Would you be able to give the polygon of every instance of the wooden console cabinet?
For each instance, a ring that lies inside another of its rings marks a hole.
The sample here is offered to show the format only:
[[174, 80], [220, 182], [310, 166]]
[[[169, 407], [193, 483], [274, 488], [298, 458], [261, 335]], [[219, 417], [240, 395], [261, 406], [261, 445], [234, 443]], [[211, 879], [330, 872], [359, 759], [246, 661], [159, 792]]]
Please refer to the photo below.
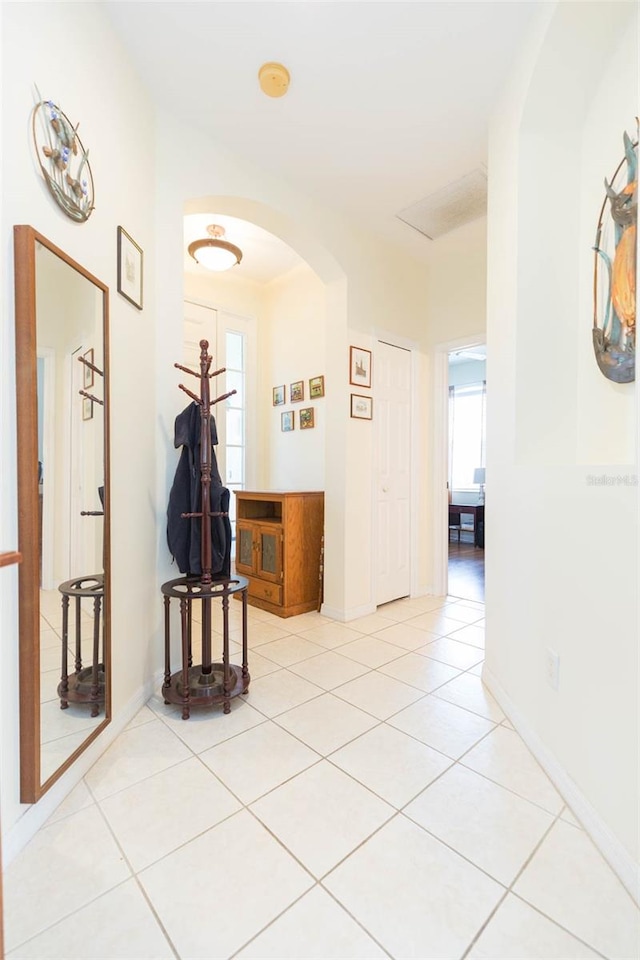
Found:
[[324, 492], [258, 492], [235, 490], [237, 500], [236, 551], [235, 567], [238, 573], [249, 579], [248, 603], [283, 617], [289, 617], [317, 609], [320, 586], [319, 579], [321, 544], [324, 520]]

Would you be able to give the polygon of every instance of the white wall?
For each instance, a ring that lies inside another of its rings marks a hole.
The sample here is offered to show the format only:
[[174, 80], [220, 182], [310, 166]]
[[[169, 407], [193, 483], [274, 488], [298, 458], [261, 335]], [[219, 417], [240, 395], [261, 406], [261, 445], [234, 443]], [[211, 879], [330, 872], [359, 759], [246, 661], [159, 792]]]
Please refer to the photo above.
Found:
[[428, 308], [428, 327], [425, 331], [427, 342], [430, 346], [477, 335], [484, 332], [486, 325], [486, 285], [487, 251], [486, 242], [487, 220], [482, 217], [434, 241], [429, 247], [427, 304]]
[[[622, 132], [634, 114], [638, 84], [637, 26], [635, 4], [562, 3], [544, 8], [539, 26], [495, 114], [490, 143], [488, 314], [488, 469], [492, 491], [486, 507], [490, 541], [486, 556], [487, 646], [485, 678], [600, 846], [631, 889], [638, 855], [638, 623], [637, 487], [619, 484], [592, 486], [591, 475], [638, 476], [630, 434], [638, 399], [635, 384], [619, 387], [601, 378], [592, 355], [589, 264], [604, 180], [621, 150]], [[547, 648], [560, 655], [560, 689], [551, 689], [544, 676]]]
[[[270, 440], [263, 448], [266, 487], [274, 489], [325, 490], [326, 396], [335, 384], [325, 376], [325, 398], [309, 399], [309, 378], [325, 374], [325, 358], [326, 350], [325, 319], [326, 311], [324, 285], [310, 268], [301, 265], [266, 286], [266, 323], [263, 331], [265, 350], [261, 358], [269, 378], [264, 382], [260, 399], [263, 427], [260, 434]], [[314, 409], [314, 429], [300, 430], [300, 409]], [[285, 384], [287, 402], [281, 406], [272, 406], [272, 387]], [[290, 399], [290, 384], [303, 380], [304, 401], [292, 403]], [[281, 415], [283, 411], [293, 411], [295, 428], [292, 432], [281, 432]]]
[[259, 322], [264, 313], [264, 296], [265, 284], [232, 275], [233, 271], [225, 273], [196, 274], [192, 272], [184, 272], [184, 292], [185, 298], [205, 303], [216, 308], [245, 317], [255, 317]]
[[[153, 107], [97, 5], [70, 3], [3, 4], [2, 96], [3, 162], [2, 200], [3, 306], [0, 328], [3, 498], [0, 507], [0, 542], [4, 550], [17, 546], [13, 254], [12, 225], [30, 223], [110, 287], [110, 305], [112, 573], [112, 644], [113, 710], [115, 719], [142, 690], [159, 661], [161, 604], [156, 573], [155, 438], [148, 425], [155, 422], [155, 374], [153, 360], [155, 339], [154, 172]], [[32, 152], [30, 118], [36, 81], [44, 97], [54, 99], [79, 127], [83, 143], [89, 150], [95, 186], [95, 210], [85, 224], [76, 224], [62, 213], [46, 190]], [[0, 697], [2, 704], [2, 826], [8, 838], [29, 809], [29, 822], [37, 821], [38, 811], [19, 804], [17, 569], [4, 572], [0, 631], [3, 646]], [[144, 311], [140, 313], [116, 293], [116, 229], [120, 223], [144, 249]], [[78, 778], [78, 765], [65, 777], [67, 784]], [[103, 747], [99, 739], [88, 756], [97, 756]], [[50, 796], [35, 807], [48, 804]]]

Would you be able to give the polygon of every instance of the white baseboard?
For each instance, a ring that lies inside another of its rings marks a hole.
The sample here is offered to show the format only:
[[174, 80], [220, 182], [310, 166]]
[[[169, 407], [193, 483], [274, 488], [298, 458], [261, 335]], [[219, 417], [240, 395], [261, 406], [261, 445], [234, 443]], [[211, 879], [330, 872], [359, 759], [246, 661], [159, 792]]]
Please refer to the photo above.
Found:
[[155, 677], [138, 690], [125, 706], [119, 708], [116, 715], [102, 733], [72, 765], [66, 773], [52, 786], [38, 802], [27, 806], [24, 813], [2, 837], [2, 860], [4, 869], [26, 845], [62, 802], [82, 779], [90, 769], [150, 698], [155, 690], [160, 688], [163, 678], [163, 674], [161, 670]]
[[640, 903], [640, 867], [565, 770], [554, 755], [532, 729], [491, 672], [485, 665], [482, 672], [482, 679], [518, 733], [582, 825], [596, 846], [635, 901]]
[[[322, 605], [321, 614], [331, 619], [342, 622], [346, 622], [376, 613], [378, 608], [374, 602], [344, 610], [330, 607], [325, 604]], [[417, 587], [411, 591], [410, 599], [434, 595], [431, 585]]]
[[366, 616], [376, 612], [376, 605], [372, 603], [371, 603], [343, 610], [336, 608], [329, 607], [325, 604], [322, 605], [321, 614], [331, 619], [342, 622], [346, 622]]
[[427, 585], [419, 586], [411, 592], [410, 599], [415, 599], [426, 596], [434, 596], [435, 594], [431, 584]]

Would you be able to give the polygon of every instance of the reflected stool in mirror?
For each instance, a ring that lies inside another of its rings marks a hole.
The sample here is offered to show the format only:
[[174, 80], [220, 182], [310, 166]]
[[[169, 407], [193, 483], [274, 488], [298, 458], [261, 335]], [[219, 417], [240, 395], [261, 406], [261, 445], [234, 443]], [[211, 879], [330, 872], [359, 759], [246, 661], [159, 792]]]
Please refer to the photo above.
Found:
[[[91, 717], [98, 716], [100, 707], [105, 701], [105, 676], [104, 659], [100, 655], [102, 604], [104, 596], [104, 574], [97, 574], [71, 579], [61, 584], [58, 589], [62, 596], [62, 662], [61, 679], [58, 689], [61, 709], [67, 709], [70, 703], [91, 703]], [[91, 665], [83, 667], [82, 646], [82, 601], [85, 597], [93, 600], [93, 635]], [[71, 598], [75, 599], [74, 609], [75, 623], [75, 671], [69, 676], [68, 665], [69, 606]]]

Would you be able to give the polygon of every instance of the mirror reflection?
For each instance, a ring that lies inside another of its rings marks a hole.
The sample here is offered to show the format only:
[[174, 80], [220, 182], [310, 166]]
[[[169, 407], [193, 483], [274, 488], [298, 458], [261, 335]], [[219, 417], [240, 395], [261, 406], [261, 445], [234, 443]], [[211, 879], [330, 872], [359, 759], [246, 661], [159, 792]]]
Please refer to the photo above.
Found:
[[36, 330], [38, 381], [38, 484], [40, 511], [40, 718], [41, 775], [43, 782], [81, 745], [88, 733], [104, 718], [103, 596], [104, 592], [103, 559], [104, 419], [102, 402], [104, 395], [103, 314], [102, 291], [39, 242], [36, 246]]
[[107, 288], [30, 227], [16, 227], [16, 321], [20, 540], [23, 556], [20, 583], [21, 786], [22, 802], [33, 802], [52, 784], [110, 719], [107, 692], [108, 637], [104, 629], [109, 607], [105, 600], [105, 557], [108, 540], [105, 524], [105, 492], [108, 488], [105, 421], [106, 373]]

